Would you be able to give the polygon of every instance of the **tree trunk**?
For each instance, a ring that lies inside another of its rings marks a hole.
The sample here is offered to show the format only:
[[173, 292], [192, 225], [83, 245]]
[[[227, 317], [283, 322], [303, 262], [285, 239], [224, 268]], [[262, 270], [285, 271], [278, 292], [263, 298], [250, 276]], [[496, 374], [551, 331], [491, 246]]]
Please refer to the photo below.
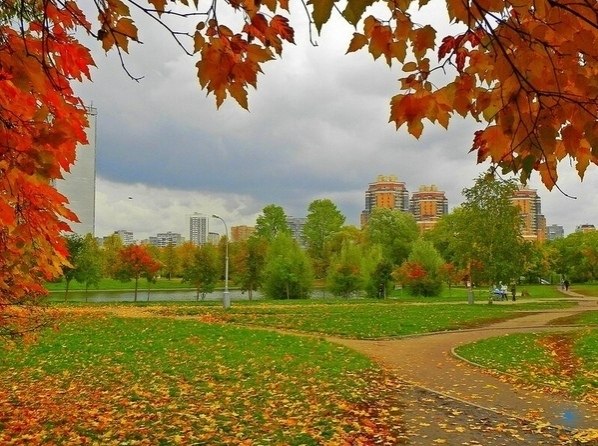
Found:
[[138, 277], [135, 277], [135, 283], [134, 298], [134, 302], [137, 302], [138, 285]]

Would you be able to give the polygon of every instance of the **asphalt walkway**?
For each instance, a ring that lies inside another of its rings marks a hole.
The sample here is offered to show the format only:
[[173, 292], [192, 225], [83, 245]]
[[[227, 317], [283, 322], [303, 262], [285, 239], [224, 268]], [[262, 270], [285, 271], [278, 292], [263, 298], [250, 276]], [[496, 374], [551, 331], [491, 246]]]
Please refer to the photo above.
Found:
[[456, 357], [453, 353], [453, 348], [482, 339], [504, 335], [509, 333], [575, 330], [580, 327], [562, 326], [546, 326], [551, 321], [585, 311], [598, 310], [598, 299], [568, 293], [569, 297], [580, 303], [575, 308], [551, 310], [493, 324], [482, 328], [389, 340], [355, 340], [334, 338], [330, 340], [361, 352], [394, 371], [406, 382], [463, 402], [511, 416], [537, 422], [541, 421], [569, 429], [583, 429], [598, 428], [598, 408], [590, 404], [568, 400], [562, 396], [538, 389], [513, 385], [485, 372], [480, 368]]

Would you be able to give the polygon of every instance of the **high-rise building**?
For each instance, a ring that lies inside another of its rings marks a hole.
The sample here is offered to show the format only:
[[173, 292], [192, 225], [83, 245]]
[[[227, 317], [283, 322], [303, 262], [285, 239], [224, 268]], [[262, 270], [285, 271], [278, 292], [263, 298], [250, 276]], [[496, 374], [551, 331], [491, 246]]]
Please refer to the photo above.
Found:
[[208, 243], [209, 225], [209, 217], [201, 214], [196, 213], [190, 216], [190, 235], [189, 239], [193, 244], [198, 245], [202, 245]]
[[55, 188], [69, 200], [68, 206], [77, 216], [80, 222], [68, 222], [73, 232], [82, 236], [89, 234], [95, 235], [95, 201], [96, 179], [96, 130], [97, 110], [92, 107], [87, 107], [88, 126], [86, 133], [88, 144], [78, 146], [76, 150], [76, 160], [69, 172], [63, 172], [63, 179], [55, 182]]
[[288, 216], [286, 220], [287, 224], [291, 231], [291, 235], [294, 240], [301, 246], [305, 246], [305, 241], [303, 235], [303, 229], [306, 222], [308, 218], [302, 217], [294, 217]]
[[176, 233], [169, 232], [163, 233], [159, 233], [155, 236], [149, 236], [149, 244], [153, 246], [160, 247], [166, 247], [170, 245], [176, 246], [181, 245], [184, 239], [180, 234]]
[[448, 213], [448, 202], [444, 191], [440, 191], [434, 184], [429, 186], [420, 186], [419, 190], [413, 193], [410, 200], [410, 211], [414, 216], [419, 228], [421, 232], [431, 229], [436, 224], [440, 217]]
[[375, 182], [369, 184], [365, 196], [365, 209], [362, 211], [360, 220], [362, 226], [366, 223], [373, 209], [378, 207], [399, 210], [405, 212], [409, 212], [409, 195], [404, 182], [399, 182], [396, 176], [392, 175], [389, 176], [379, 175]]
[[525, 240], [534, 240], [543, 241], [546, 237], [546, 221], [544, 216], [541, 212], [541, 200], [536, 190], [523, 187], [521, 187], [514, 192], [512, 200], [513, 204], [519, 207], [520, 213], [522, 220], [522, 235]]
[[251, 226], [243, 225], [236, 226], [231, 226], [231, 242], [237, 242], [247, 240], [255, 231], [255, 227]]
[[116, 235], [120, 237], [123, 244], [124, 245], [131, 245], [135, 243], [134, 236], [133, 232], [120, 229], [122, 230], [119, 230], [115, 231], [113, 235]]
[[548, 241], [549, 240], [553, 240], [557, 239], [564, 238], [564, 230], [563, 226], [555, 224], [552, 224], [547, 226], [547, 232], [546, 232]]

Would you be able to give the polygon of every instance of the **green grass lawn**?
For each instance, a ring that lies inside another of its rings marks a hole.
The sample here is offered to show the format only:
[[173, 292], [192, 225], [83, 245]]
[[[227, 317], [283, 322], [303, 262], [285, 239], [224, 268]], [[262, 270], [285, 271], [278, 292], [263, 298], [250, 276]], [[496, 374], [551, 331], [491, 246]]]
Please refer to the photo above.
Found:
[[407, 304], [394, 300], [377, 300], [355, 299], [351, 300], [331, 299], [320, 300], [260, 301], [235, 303], [225, 313], [218, 305], [167, 305], [160, 309], [162, 314], [179, 316], [202, 315], [221, 322], [291, 330], [367, 339], [392, 337], [481, 326], [491, 322], [516, 317], [522, 312], [548, 308], [563, 308], [573, 304], [558, 301], [546, 302], [517, 303], [507, 302], [491, 305], [481, 303], [474, 305], [449, 303]]
[[598, 284], [572, 284], [570, 288], [570, 290], [587, 296], [598, 296]]
[[[140, 319], [99, 316], [73, 317], [63, 323], [60, 331], [46, 331], [36, 345], [0, 351], [0, 444], [11, 444], [152, 444], [241, 445], [248, 438], [265, 445], [301, 445], [344, 444], [359, 435], [366, 439], [383, 438], [391, 442], [401, 431], [400, 411], [393, 400], [383, 394], [397, 391], [400, 384], [392, 383], [368, 359], [345, 348], [316, 339], [309, 339], [265, 331], [199, 323], [195, 321], [158, 318]], [[376, 422], [385, 427], [383, 431], [376, 429]]]
[[578, 321], [594, 325], [576, 332], [558, 333], [513, 334], [484, 340], [457, 348], [456, 351], [460, 356], [500, 373], [513, 374], [527, 382], [559, 389], [577, 398], [583, 398], [598, 403], [598, 337], [598, 312], [584, 314]]

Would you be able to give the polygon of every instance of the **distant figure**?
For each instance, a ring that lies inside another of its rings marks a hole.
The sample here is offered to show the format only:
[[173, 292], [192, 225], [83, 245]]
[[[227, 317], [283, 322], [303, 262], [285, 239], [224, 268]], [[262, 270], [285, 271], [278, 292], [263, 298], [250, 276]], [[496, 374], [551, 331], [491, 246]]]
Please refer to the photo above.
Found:
[[563, 282], [565, 289], [565, 291], [568, 291], [570, 283], [568, 280], [566, 280]]
[[516, 285], [514, 284], [512, 284], [511, 287], [512, 301], [516, 301]]
[[508, 300], [508, 290], [507, 285], [503, 285], [502, 282], [500, 282], [501, 286], [500, 285], [501, 300]]

